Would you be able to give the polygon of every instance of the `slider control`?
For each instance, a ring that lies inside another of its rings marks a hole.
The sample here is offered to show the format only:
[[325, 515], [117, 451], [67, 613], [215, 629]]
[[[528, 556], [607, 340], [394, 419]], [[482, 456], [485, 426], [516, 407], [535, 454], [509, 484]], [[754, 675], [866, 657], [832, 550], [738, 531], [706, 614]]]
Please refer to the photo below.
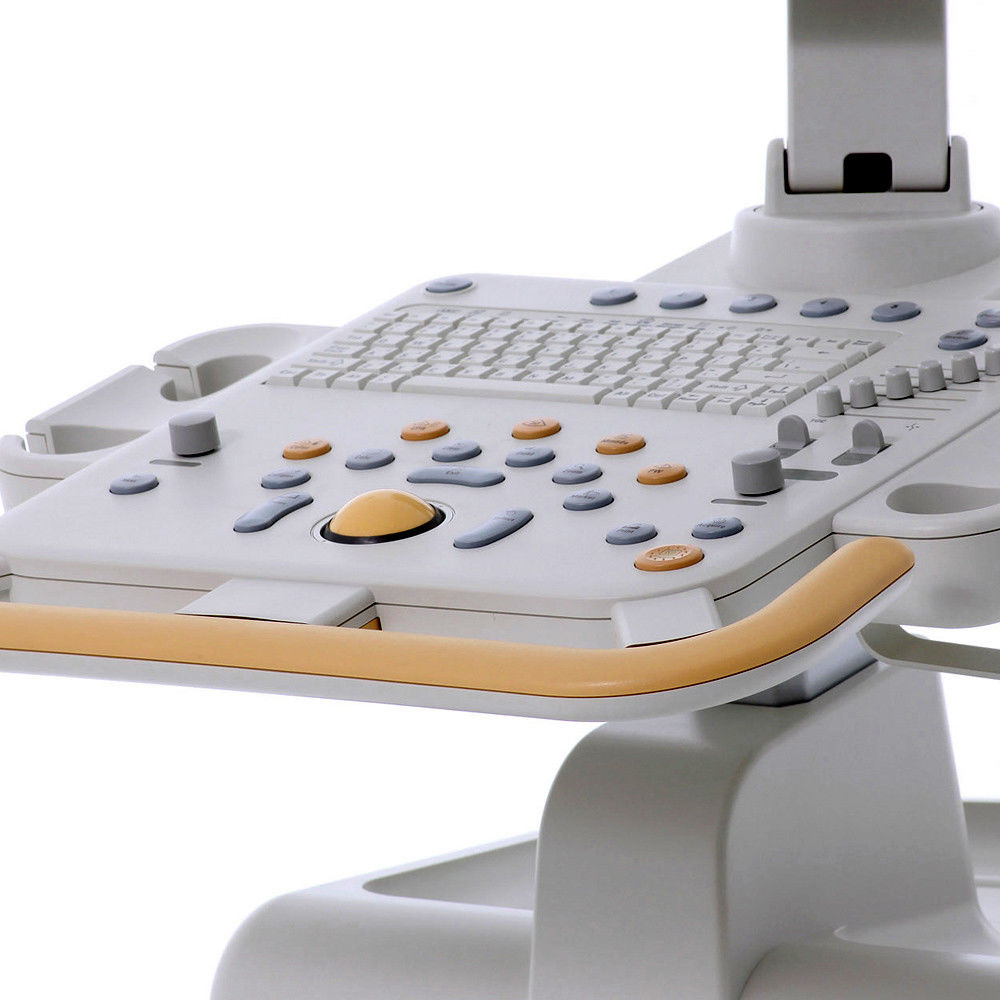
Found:
[[787, 415], [779, 421], [777, 430], [778, 434], [778, 440], [775, 447], [783, 457], [799, 451], [808, 446], [812, 441], [806, 421], [800, 416], [796, 415]]
[[914, 393], [911, 376], [908, 368], [897, 366], [889, 369], [886, 375], [886, 398], [892, 400], [899, 400], [912, 398]]
[[874, 381], [869, 376], [861, 376], [852, 379], [849, 384], [849, 395], [851, 409], [865, 409], [877, 406], [877, 399]]
[[919, 365], [918, 387], [921, 392], [935, 392], [945, 390], [946, 384], [942, 364], [935, 360], [926, 360]]
[[861, 464], [876, 456], [887, 448], [882, 429], [874, 420], [864, 419], [855, 424], [852, 430], [852, 447], [834, 459], [832, 464], [842, 466]]
[[824, 385], [817, 390], [816, 395], [817, 417], [824, 418], [839, 416], [844, 414], [844, 401], [840, 388], [835, 385]]

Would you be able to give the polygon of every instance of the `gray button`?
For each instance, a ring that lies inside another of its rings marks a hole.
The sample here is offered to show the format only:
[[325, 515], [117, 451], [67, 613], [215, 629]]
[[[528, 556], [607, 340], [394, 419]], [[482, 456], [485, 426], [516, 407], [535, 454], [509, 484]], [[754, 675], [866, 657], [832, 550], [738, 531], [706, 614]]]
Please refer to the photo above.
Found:
[[921, 392], [936, 392], [946, 389], [946, 384], [942, 364], [935, 360], [922, 361], [919, 367], [918, 380], [918, 387]]
[[503, 482], [505, 478], [503, 474], [497, 471], [466, 467], [454, 466], [441, 466], [417, 469], [407, 476], [407, 482], [421, 484], [450, 484], [471, 487], [486, 487], [496, 485]]
[[912, 398], [913, 394], [912, 378], [908, 369], [901, 366], [895, 366], [886, 371], [886, 388], [885, 393], [888, 400], [899, 400]]
[[171, 418], [168, 423], [171, 446], [174, 453], [179, 456], [193, 456], [202, 455], [217, 450], [220, 446], [220, 439], [215, 415], [208, 411], [192, 411]]
[[834, 417], [844, 414], [844, 403], [841, 389], [833, 384], [819, 387], [816, 393], [817, 416], [824, 418]]
[[506, 465], [513, 468], [522, 468], [538, 466], [553, 461], [556, 453], [550, 448], [538, 445], [529, 445], [520, 447], [510, 452], [506, 459]]
[[675, 310], [693, 308], [706, 303], [707, 299], [703, 292], [696, 290], [684, 290], [666, 295], [661, 299], [659, 304], [662, 309]]
[[849, 303], [842, 298], [830, 297], [828, 298], [819, 298], [808, 301], [800, 308], [800, 315], [807, 318], [826, 318], [842, 314], [849, 309]]
[[972, 329], [963, 329], [950, 332], [941, 336], [938, 341], [938, 349], [948, 351], [962, 351], [971, 350], [987, 343], [988, 336], [980, 331]]
[[234, 531], [241, 533], [249, 533], [265, 530], [287, 515], [312, 503], [314, 499], [307, 493], [289, 493], [272, 499], [244, 514], [237, 519], [234, 525]]
[[438, 446], [432, 453], [432, 459], [437, 462], [445, 462], [464, 461], [479, 456], [481, 452], [481, 448], [477, 441], [456, 441]]
[[990, 346], [984, 353], [984, 362], [985, 374], [993, 376], [1000, 375], [1000, 347]]
[[308, 471], [293, 469], [279, 469], [266, 474], [261, 478], [261, 486], [266, 489], [278, 490], [302, 485], [311, 479], [311, 475]]
[[447, 294], [462, 291], [472, 287], [474, 281], [470, 278], [465, 276], [450, 276], [433, 280], [425, 286], [425, 291], [435, 294]]
[[878, 424], [868, 419], [857, 422], [852, 431], [852, 451], [859, 455], [870, 457], [878, 454], [886, 448], [883, 432]]
[[877, 406], [877, 396], [873, 380], [868, 376], [860, 376], [852, 379], [849, 384], [850, 406], [854, 409], [863, 409]]
[[159, 480], [155, 475], [143, 473], [132, 473], [115, 479], [110, 485], [109, 490], [114, 495], [132, 495], [146, 492], [155, 489], [159, 484]]
[[568, 510], [575, 511], [586, 511], [600, 508], [610, 505], [614, 499], [613, 494], [607, 490], [597, 489], [590, 489], [575, 492], [566, 497], [563, 502], [563, 507]]
[[692, 536], [697, 539], [717, 539], [732, 536], [744, 530], [744, 524], [739, 518], [731, 517], [718, 517], [713, 519], [702, 521], [696, 524], [692, 530]]
[[777, 305], [777, 300], [771, 295], [763, 293], [755, 293], [740, 296], [733, 300], [729, 307], [731, 312], [739, 314], [756, 313], [770, 310]]
[[353, 470], [370, 470], [380, 468], [390, 464], [395, 460], [395, 456], [390, 450], [382, 448], [370, 448], [350, 454], [344, 463], [347, 468]]
[[922, 309], [913, 302], [903, 301], [899, 301], [881, 304], [872, 311], [871, 319], [877, 322], [896, 322], [908, 320], [920, 315]]
[[781, 455], [774, 447], [738, 454], [732, 460], [732, 468], [734, 488], [737, 493], [744, 496], [754, 496], [770, 494], [781, 490], [784, 486], [784, 476], [781, 463]]
[[562, 468], [551, 477], [553, 482], [560, 485], [577, 485], [593, 481], [601, 477], [602, 473], [601, 467], [592, 463], [579, 463]]
[[951, 378], [954, 384], [965, 384], [979, 381], [979, 374], [976, 360], [973, 354], [966, 353], [960, 353], [953, 356]]
[[777, 447], [779, 451], [792, 453], [803, 449], [812, 442], [806, 422], [800, 415], [789, 415], [782, 418], [778, 424], [778, 438]]
[[592, 306], [612, 306], [624, 304], [632, 301], [637, 298], [637, 293], [634, 288], [627, 286], [616, 286], [594, 291], [589, 300]]
[[636, 522], [618, 527], [608, 531], [606, 538], [607, 542], [614, 545], [623, 545], [643, 543], [653, 539], [658, 533], [657, 529], [653, 524], [640, 522]]
[[995, 328], [1000, 327], [1000, 309], [996, 308], [991, 308], [980, 312], [977, 317], [976, 325], [985, 328]]
[[529, 509], [508, 509], [495, 515], [478, 527], [456, 537], [453, 543], [455, 547], [462, 549], [478, 548], [491, 544], [512, 534], [530, 522], [534, 515]]

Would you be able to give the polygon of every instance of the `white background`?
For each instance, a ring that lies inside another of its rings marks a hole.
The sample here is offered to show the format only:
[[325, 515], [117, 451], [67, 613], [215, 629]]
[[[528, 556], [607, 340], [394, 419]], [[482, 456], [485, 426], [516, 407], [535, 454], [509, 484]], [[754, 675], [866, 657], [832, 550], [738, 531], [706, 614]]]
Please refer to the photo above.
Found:
[[[472, 269], [628, 280], [725, 231], [735, 211], [760, 199], [765, 142], [785, 132], [782, 0], [709, 2], [335, 2], [38, 0], [3, 4], [0, 26], [0, 275], [0, 431], [17, 432], [27, 418], [128, 363], [148, 363], [156, 347], [199, 330], [259, 320], [334, 324], [427, 277]], [[0, 995], [23, 1000], [87, 997], [117, 1000], [205, 998], [217, 958], [240, 919], [277, 893], [532, 829], [554, 770], [587, 726], [95, 682], [0, 676]], [[971, 140], [975, 192], [1000, 201], [1000, 135], [995, 126], [995, 48], [1000, 10], [986, 2], [956, 0], [952, 13], [953, 130]], [[1000, 683], [948, 683], [963, 789], [967, 795], [1000, 797]]]

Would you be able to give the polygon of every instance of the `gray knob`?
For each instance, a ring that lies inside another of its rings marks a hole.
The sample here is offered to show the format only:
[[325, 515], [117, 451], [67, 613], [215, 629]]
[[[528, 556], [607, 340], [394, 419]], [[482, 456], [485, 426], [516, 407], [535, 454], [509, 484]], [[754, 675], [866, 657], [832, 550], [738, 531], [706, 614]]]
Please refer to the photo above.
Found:
[[986, 375], [1000, 375], [1000, 347], [988, 346], [985, 352], [985, 362], [984, 367]]
[[855, 424], [852, 433], [852, 451], [859, 455], [871, 457], [878, 454], [886, 448], [883, 432], [878, 424], [872, 420], [864, 419]]
[[840, 388], [833, 385], [824, 385], [817, 390], [816, 399], [817, 415], [822, 418], [844, 415], [844, 402]]
[[739, 495], [756, 496], [777, 492], [785, 486], [780, 454], [774, 447], [760, 450], [747, 452], [735, 456], [732, 460], [732, 466], [734, 489]]
[[910, 371], [906, 368], [897, 366], [889, 369], [886, 375], [886, 398], [893, 400], [907, 399], [913, 397], [913, 386]]
[[873, 380], [867, 376], [852, 378], [849, 385], [850, 406], [855, 409], [863, 409], [877, 406], [876, 392]]
[[809, 445], [812, 441], [806, 422], [800, 415], [789, 415], [782, 418], [778, 424], [778, 437], [777, 448], [782, 451], [794, 452], [802, 449]]
[[217, 450], [221, 443], [215, 415], [207, 411], [192, 411], [174, 417], [169, 420], [169, 431], [172, 450], [176, 455], [188, 457], [202, 455]]
[[[946, 389], [945, 378], [942, 365], [938, 360], [928, 360], [921, 363], [919, 367], [918, 386], [921, 392], [936, 392]], [[998, 361], [1000, 361], [1000, 353], [998, 353]]]
[[952, 361], [952, 382], [956, 384], [966, 384], [980, 380], [976, 360], [973, 354], [966, 352], [961, 352], [954, 355]]

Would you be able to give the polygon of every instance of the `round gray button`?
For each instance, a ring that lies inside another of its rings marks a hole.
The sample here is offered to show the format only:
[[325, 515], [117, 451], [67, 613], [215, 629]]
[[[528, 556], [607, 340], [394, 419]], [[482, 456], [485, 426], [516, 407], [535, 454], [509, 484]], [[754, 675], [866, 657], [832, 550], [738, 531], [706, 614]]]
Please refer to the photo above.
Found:
[[432, 460], [439, 462], [465, 461], [478, 456], [482, 453], [478, 442], [469, 440], [452, 442], [438, 446], [432, 453]]
[[430, 293], [437, 294], [447, 294], [466, 290], [473, 286], [473, 280], [465, 276], [450, 276], [436, 279], [431, 281], [425, 286], [425, 290]]
[[620, 526], [609, 531], [606, 536], [606, 540], [609, 544], [618, 545], [623, 545], [643, 543], [649, 541], [657, 535], [657, 528], [651, 523], [637, 522]]
[[969, 353], [960, 353], [953, 356], [951, 378], [954, 384], [968, 384], [979, 380], [979, 373], [975, 356]]
[[350, 454], [344, 463], [347, 468], [353, 470], [370, 470], [380, 468], [390, 464], [395, 460], [395, 456], [390, 450], [381, 448], [370, 448]]
[[311, 475], [307, 470], [287, 469], [279, 469], [266, 474], [261, 478], [261, 486], [266, 489], [278, 490], [298, 486], [310, 481]]
[[898, 301], [881, 304], [872, 311], [871, 319], [877, 322], [896, 322], [908, 320], [920, 315], [922, 309], [913, 302], [905, 301]]
[[717, 539], [732, 536], [744, 530], [744, 524], [739, 518], [731, 517], [718, 517], [697, 523], [692, 530], [692, 536], [697, 539]]
[[220, 438], [215, 415], [208, 411], [192, 411], [171, 418], [168, 425], [172, 450], [176, 455], [188, 457], [206, 454], [216, 450], [220, 447]]
[[594, 291], [589, 300], [592, 306], [612, 306], [624, 304], [632, 301], [637, 298], [637, 293], [634, 288], [627, 286], [616, 286]]
[[729, 307], [731, 312], [739, 314], [757, 313], [773, 309], [777, 304], [777, 300], [771, 295], [763, 293], [754, 293], [740, 296], [733, 300]]
[[842, 314], [849, 309], [849, 303], [841, 298], [830, 297], [813, 299], [807, 302], [800, 308], [800, 315], [807, 318], [826, 318]]
[[675, 310], [693, 308], [705, 304], [707, 299], [704, 293], [698, 290], [685, 290], [665, 295], [659, 302], [659, 307], [668, 310]]
[[510, 452], [506, 459], [506, 465], [513, 468], [527, 468], [545, 464], [555, 459], [555, 452], [546, 446], [532, 445], [520, 447]]
[[599, 478], [602, 474], [601, 466], [591, 463], [579, 463], [562, 468], [551, 477], [553, 482], [560, 485], [576, 485], [590, 482]]
[[850, 406], [854, 409], [864, 409], [873, 407], [877, 405], [877, 395], [873, 380], [868, 376], [860, 376], [850, 380], [849, 387]]
[[742, 453], [732, 458], [732, 468], [734, 488], [738, 494], [748, 496], [766, 495], [781, 490], [784, 486], [784, 477], [780, 454], [774, 447]]
[[575, 492], [566, 497], [562, 504], [565, 509], [573, 511], [586, 511], [600, 508], [610, 505], [614, 499], [613, 493], [599, 489], [590, 489]]
[[891, 400], [898, 400], [911, 398], [913, 394], [912, 378], [908, 369], [901, 366], [894, 366], [886, 372], [886, 397]]
[[995, 328], [1000, 327], [1000, 309], [996, 308], [991, 308], [980, 312], [977, 317], [976, 325], [985, 328]]
[[155, 489], [159, 484], [159, 480], [155, 475], [143, 473], [131, 473], [116, 479], [110, 484], [109, 491], [114, 495], [130, 495], [142, 493]]
[[919, 367], [918, 380], [918, 387], [921, 392], [936, 392], [946, 389], [945, 377], [941, 363], [935, 360], [922, 361]]
[[950, 332], [941, 336], [938, 341], [938, 348], [947, 351], [960, 351], [971, 350], [987, 343], [988, 336], [980, 331], [972, 329], [964, 329]]
[[841, 389], [833, 384], [819, 387], [816, 393], [817, 416], [824, 418], [839, 416], [844, 414], [844, 403]]

